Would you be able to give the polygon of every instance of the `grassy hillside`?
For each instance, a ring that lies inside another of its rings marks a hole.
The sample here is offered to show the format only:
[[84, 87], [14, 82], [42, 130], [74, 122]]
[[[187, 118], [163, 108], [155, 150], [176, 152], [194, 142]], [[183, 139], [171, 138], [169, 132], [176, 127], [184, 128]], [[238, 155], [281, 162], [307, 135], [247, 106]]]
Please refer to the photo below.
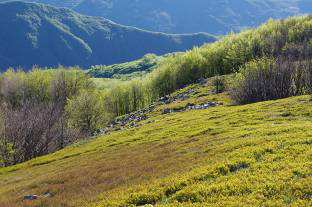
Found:
[[[96, 79], [97, 88], [90, 81], [89, 77], [82, 76], [89, 87], [85, 86], [73, 97], [68, 97], [65, 89], [73, 85], [67, 83], [64, 74], [48, 81], [42, 78], [43, 73], [38, 70], [27, 74], [10, 71], [2, 76], [1, 80], [3, 104], [16, 106], [4, 117], [9, 120], [21, 111], [17, 100], [37, 98], [40, 105], [47, 106], [40, 98], [46, 94], [35, 92], [42, 91], [48, 95], [45, 99], [58, 101], [57, 95], [61, 94], [64, 111], [57, 126], [68, 126], [72, 129], [89, 132], [89, 141], [81, 141], [55, 153], [33, 159], [24, 163], [0, 168], [0, 206], [12, 207], [19, 206], [88, 206], [92, 207], [111, 206], [251, 206], [312, 206], [312, 175], [311, 120], [312, 108], [311, 95], [301, 96], [271, 101], [263, 101], [298, 95], [311, 94], [312, 82], [311, 15], [279, 21], [270, 21], [257, 29], [245, 31], [237, 35], [232, 34], [214, 43], [174, 56], [170, 56], [148, 75], [143, 78], [126, 81], [106, 79], [103, 81]], [[14, 123], [23, 123], [25, 115], [21, 113], [14, 121], [12, 127], [3, 137], [6, 157], [16, 158], [12, 145], [6, 135], [16, 131], [24, 139], [29, 139], [28, 133], [21, 133]], [[30, 117], [47, 117], [46, 111], [33, 110]], [[40, 197], [33, 201], [23, 201], [23, 195], [36, 194]], [[233, 92], [238, 92], [243, 97], [241, 102], [233, 99]], [[262, 102], [243, 105], [234, 105], [234, 101], [238, 103]], [[47, 137], [49, 131], [37, 134]], [[75, 77], [70, 83], [77, 86]], [[216, 85], [225, 85], [221, 91]], [[30, 125], [31, 131], [36, 132], [36, 128]], [[17, 149], [25, 149], [18, 144]]]
[[[231, 106], [226, 93], [215, 95], [210, 86], [194, 85], [177, 92], [176, 95], [192, 88], [193, 91], [189, 98], [165, 105], [161, 105], [148, 115], [150, 118], [139, 123], [138, 127], [130, 128], [104, 135], [87, 143], [81, 142], [53, 154], [35, 159], [25, 163], [0, 169], [0, 206], [12, 207], [24, 205], [24, 206], [140, 206], [147, 204], [159, 206], [242, 206], [246, 204], [250, 206], [311, 206], [311, 183], [312, 179], [311, 164], [311, 140], [312, 135], [309, 129], [311, 124], [312, 104], [309, 96], [304, 96], [241, 106]], [[163, 108], [175, 108], [183, 106], [188, 102], [199, 104], [208, 101], [224, 102], [224, 105], [202, 110], [192, 110], [162, 115]], [[29, 194], [43, 195], [48, 192], [50, 196], [27, 202], [22, 200], [23, 196]]]
[[88, 74], [96, 78], [110, 78], [125, 79], [143, 76], [144, 75], [150, 72], [157, 67], [164, 58], [163, 56], [157, 56], [153, 54], [148, 54], [143, 57], [137, 60], [129, 62], [117, 64], [109, 65], [108, 66], [104, 65], [99, 65], [93, 66], [88, 70]]
[[67, 7], [83, 14], [94, 16], [101, 16], [112, 20], [121, 24], [127, 25], [154, 31], [160, 31], [170, 33], [183, 33], [206, 32], [214, 34], [226, 34], [232, 31], [238, 31], [244, 28], [257, 26], [271, 18], [284, 18], [289, 16], [307, 13], [311, 13], [312, 3], [310, 0], [216, 0], [212, 1], [202, 0], [160, 0], [156, 1], [136, 0], [65, 0], [61, 1], [57, 0], [28, 0], [42, 3], [46, 3], [60, 7]]
[[204, 43], [213, 41], [216, 39], [208, 34], [171, 35], [149, 32], [142, 30], [117, 24], [103, 18], [84, 16], [67, 9], [60, 9], [41, 4], [17, 2], [0, 3], [0, 46], [0, 68], [4, 70], [10, 67], [20, 67], [28, 69], [35, 65], [43, 67], [55, 67], [59, 65], [70, 66], [79, 66], [84, 68], [88, 68], [92, 65], [98, 65], [102, 64], [106, 65], [134, 60], [139, 58], [148, 53], [153, 53], [160, 55], [176, 51], [183, 51]]

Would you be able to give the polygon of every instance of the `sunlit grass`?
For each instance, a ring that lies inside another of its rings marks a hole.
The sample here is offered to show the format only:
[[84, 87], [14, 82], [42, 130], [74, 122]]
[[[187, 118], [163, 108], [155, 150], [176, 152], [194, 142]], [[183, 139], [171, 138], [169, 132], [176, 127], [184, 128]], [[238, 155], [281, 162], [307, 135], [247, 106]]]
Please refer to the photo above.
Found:
[[287, 99], [240, 106], [227, 105], [208, 109], [161, 115], [157, 113], [138, 128], [117, 132], [86, 142], [78, 143], [54, 154], [38, 158], [22, 164], [0, 169], [0, 206], [9, 207], [27, 205], [21, 201], [25, 194], [37, 194], [41, 195], [47, 191], [51, 192], [54, 196], [29, 203], [29, 206], [135, 206], [147, 204], [162, 206], [300, 206], [311, 206], [312, 130], [312, 103], [307, 95]]

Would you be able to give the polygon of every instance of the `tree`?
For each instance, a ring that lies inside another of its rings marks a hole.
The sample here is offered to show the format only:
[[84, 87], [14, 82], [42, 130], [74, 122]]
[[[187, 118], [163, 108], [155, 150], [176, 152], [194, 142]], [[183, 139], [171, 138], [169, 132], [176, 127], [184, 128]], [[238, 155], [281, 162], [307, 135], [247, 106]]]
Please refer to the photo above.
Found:
[[91, 135], [96, 132], [103, 127], [107, 123], [110, 118], [110, 115], [104, 111], [104, 105], [103, 96], [100, 92], [84, 91], [81, 94], [69, 100], [66, 107], [66, 111], [70, 127], [79, 129], [83, 133], [87, 135]]

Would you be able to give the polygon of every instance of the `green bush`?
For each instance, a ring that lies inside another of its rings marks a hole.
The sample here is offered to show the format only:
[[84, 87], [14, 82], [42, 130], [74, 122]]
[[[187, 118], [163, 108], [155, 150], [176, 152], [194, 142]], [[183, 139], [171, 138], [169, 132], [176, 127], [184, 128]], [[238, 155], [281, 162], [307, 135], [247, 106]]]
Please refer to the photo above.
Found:
[[213, 84], [215, 94], [216, 93], [220, 93], [224, 92], [226, 87], [226, 83], [224, 78], [219, 76], [216, 76], [213, 80], [212, 84]]
[[68, 119], [69, 126], [79, 130], [85, 134], [91, 135], [100, 129], [110, 120], [111, 116], [105, 112], [104, 107], [103, 95], [101, 93], [97, 92], [83, 91], [82, 93], [68, 100], [66, 107], [66, 111]]

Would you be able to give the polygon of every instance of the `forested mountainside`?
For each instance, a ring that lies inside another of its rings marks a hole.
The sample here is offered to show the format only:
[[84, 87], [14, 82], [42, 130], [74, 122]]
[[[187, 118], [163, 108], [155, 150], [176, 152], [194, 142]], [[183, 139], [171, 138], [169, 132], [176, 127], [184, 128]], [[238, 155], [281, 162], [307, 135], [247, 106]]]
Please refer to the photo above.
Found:
[[183, 51], [215, 40], [215, 37], [202, 33], [186, 35], [169, 35], [161, 33], [150, 32], [117, 24], [109, 20], [98, 17], [94, 17], [84, 16], [65, 8], [57, 8], [50, 6], [35, 3], [13, 2], [0, 3], [0, 68], [3, 70], [9, 67], [20, 67], [28, 69], [35, 65], [43, 67], [51, 67], [60, 65], [69, 66], [78, 66], [86, 68], [92, 65], [104, 64], [104, 65], [130, 61], [141, 57], [148, 53], [153, 53], [160, 55], [176, 51]]
[[121, 24], [132, 26], [153, 31], [159, 31], [169, 33], [183, 33], [206, 32], [213, 34], [226, 34], [232, 31], [238, 31], [247, 27], [255, 27], [271, 18], [284, 18], [290, 16], [312, 12], [312, 1], [308, 0], [156, 0], [135, 0], [63, 0], [26, 0], [50, 4], [59, 7], [67, 7], [83, 14], [94, 16], [101, 16]]

